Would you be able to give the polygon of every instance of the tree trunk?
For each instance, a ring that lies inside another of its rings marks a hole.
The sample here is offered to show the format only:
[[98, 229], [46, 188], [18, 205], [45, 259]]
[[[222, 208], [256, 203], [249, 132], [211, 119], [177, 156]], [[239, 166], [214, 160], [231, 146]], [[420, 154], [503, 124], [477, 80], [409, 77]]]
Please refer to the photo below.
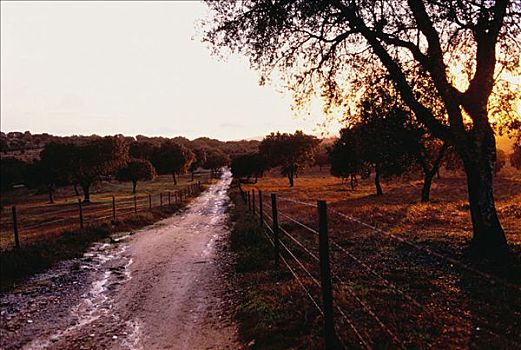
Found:
[[378, 196], [383, 195], [382, 186], [381, 188], [380, 179], [380, 172], [378, 168], [378, 166], [376, 169], [374, 183], [375, 183], [376, 191], [376, 195]]
[[51, 185], [49, 185], [48, 188], [49, 202], [50, 204], [54, 204], [54, 187]]
[[356, 175], [351, 175], [350, 177], [350, 181], [351, 189], [354, 191], [357, 185], [357, 180]]
[[425, 172], [424, 175], [424, 179], [422, 191], [421, 196], [421, 202], [429, 202], [430, 198], [430, 191], [432, 183], [433, 178], [435, 174], [435, 172]]
[[464, 139], [460, 138], [455, 145], [456, 150], [462, 161], [467, 180], [468, 194], [473, 230], [473, 236], [470, 246], [470, 252], [473, 257], [480, 260], [487, 259], [498, 261], [506, 261], [510, 256], [505, 234], [498, 218], [494, 200], [493, 185], [493, 177], [496, 160], [496, 148], [494, 132], [488, 123], [486, 116], [486, 105], [480, 111], [484, 117], [480, 118], [478, 114], [473, 117], [475, 123], [473, 128]]
[[133, 187], [133, 192], [131, 193], [135, 194], [136, 193], [137, 181], [132, 181]]
[[83, 202], [86, 203], [90, 203], [90, 189], [91, 183], [89, 182], [84, 182], [80, 184], [84, 194], [84, 198]]
[[471, 243], [471, 251], [478, 257], [495, 258], [504, 257], [508, 249], [506, 238], [504, 232], [497, 215], [493, 193], [493, 171], [494, 167], [493, 162], [483, 159], [465, 160], [465, 170], [467, 178], [468, 193], [473, 229], [473, 237]]
[[76, 183], [73, 184], [74, 191], [76, 196], [80, 196], [80, 194], [78, 190], [78, 184]]
[[446, 142], [444, 142], [436, 158], [433, 162], [431, 166], [429, 166], [425, 158], [419, 160], [422, 165], [424, 176], [424, 182], [422, 190], [421, 201], [424, 202], [428, 202], [430, 199], [430, 191], [433, 178], [437, 173], [439, 178], [439, 170], [444, 156], [446, 152], [448, 146]]
[[172, 176], [174, 183], [174, 185], [177, 185], [177, 181], [175, 171], [174, 173], [173, 171]]

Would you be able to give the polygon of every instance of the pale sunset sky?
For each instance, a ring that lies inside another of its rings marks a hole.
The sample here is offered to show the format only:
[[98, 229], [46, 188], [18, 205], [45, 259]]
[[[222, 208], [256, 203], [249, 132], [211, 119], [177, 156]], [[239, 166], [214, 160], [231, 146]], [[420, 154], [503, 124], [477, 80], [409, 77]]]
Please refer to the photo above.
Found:
[[259, 86], [257, 73], [249, 69], [246, 58], [234, 56], [223, 62], [212, 56], [209, 49], [199, 39], [197, 23], [208, 15], [207, 7], [198, 1], [138, 2], [51, 2], [1, 1], [1, 128], [3, 132], [28, 130], [35, 134], [45, 132], [57, 135], [90, 134], [108, 135], [119, 133], [130, 135], [164, 136], [171, 137], [181, 135], [191, 139], [201, 136], [230, 140], [263, 136], [272, 131], [293, 131], [300, 129], [317, 135], [321, 130], [316, 125], [324, 120], [318, 107], [309, 117], [296, 116], [291, 110], [291, 98], [273, 86]]

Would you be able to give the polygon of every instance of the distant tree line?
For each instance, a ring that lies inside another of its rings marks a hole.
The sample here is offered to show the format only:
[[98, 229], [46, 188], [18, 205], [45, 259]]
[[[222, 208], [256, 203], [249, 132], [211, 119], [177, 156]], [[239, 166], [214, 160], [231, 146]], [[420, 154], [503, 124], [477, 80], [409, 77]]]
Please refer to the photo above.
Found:
[[72, 186], [76, 195], [80, 195], [79, 187], [83, 191], [84, 202], [89, 202], [92, 185], [104, 179], [115, 179], [132, 183], [132, 191], [135, 193], [139, 181], [153, 180], [156, 174], [171, 175], [176, 185], [178, 175], [191, 171], [194, 181], [194, 173], [200, 168], [210, 169], [214, 174], [222, 167], [230, 164], [230, 155], [241, 154], [258, 147], [259, 141], [239, 141], [223, 142], [207, 138], [201, 138], [191, 141], [185, 138], [179, 137], [173, 139], [138, 136], [134, 138], [121, 135], [102, 137], [94, 135], [89, 137], [56, 138], [46, 144], [41, 151], [38, 159], [28, 162], [15, 157], [3, 156], [1, 160], [0, 182], [2, 191], [10, 190], [15, 185], [22, 185], [31, 188], [45, 189], [49, 197], [49, 202], [53, 203], [56, 189], [61, 186]]

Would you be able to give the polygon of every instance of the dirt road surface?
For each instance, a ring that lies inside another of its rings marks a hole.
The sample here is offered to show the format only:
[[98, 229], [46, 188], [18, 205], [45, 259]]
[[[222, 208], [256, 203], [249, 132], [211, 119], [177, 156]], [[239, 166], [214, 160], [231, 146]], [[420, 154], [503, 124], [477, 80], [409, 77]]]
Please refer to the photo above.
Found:
[[120, 236], [109, 243], [98, 243], [81, 259], [64, 262], [52, 270], [34, 277], [11, 292], [0, 296], [0, 348], [6, 349], [239, 349], [236, 324], [232, 323], [230, 301], [224, 278], [229, 269], [230, 260], [224, 248], [228, 232], [226, 211], [229, 204], [227, 190], [231, 181], [231, 174], [225, 173], [220, 181], [195, 199], [183, 212], [134, 233]]

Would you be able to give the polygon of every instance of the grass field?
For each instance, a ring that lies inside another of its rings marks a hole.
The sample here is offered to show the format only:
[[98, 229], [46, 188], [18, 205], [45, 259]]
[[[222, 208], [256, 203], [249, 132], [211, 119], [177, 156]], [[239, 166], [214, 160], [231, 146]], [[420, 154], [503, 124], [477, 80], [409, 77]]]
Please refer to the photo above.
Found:
[[[76, 230], [79, 226], [79, 208], [78, 199], [82, 199], [82, 196], [76, 197], [72, 186], [58, 188], [55, 194], [55, 203], [50, 204], [46, 193], [42, 193], [24, 188], [17, 189], [2, 194], [2, 210], [0, 220], [0, 249], [11, 249], [14, 244], [11, 206], [16, 204], [20, 240], [22, 245], [32, 243], [38, 240], [46, 239], [65, 231]], [[134, 197], [131, 183], [122, 183], [115, 181], [103, 181], [93, 186], [91, 190], [91, 203], [82, 205], [85, 226], [95, 225], [112, 220], [112, 195], [116, 199], [116, 217], [120, 218], [134, 215]], [[198, 181], [205, 182], [210, 178], [208, 173], [197, 175], [192, 183], [190, 175], [184, 175], [179, 177], [177, 185], [173, 183], [171, 176], [158, 176], [153, 181], [138, 182], [136, 197], [136, 207], [138, 211], [147, 211], [150, 204], [148, 200], [152, 199], [152, 207], [159, 207], [161, 202], [160, 193], [163, 193], [163, 204], [168, 205], [168, 192], [171, 193], [171, 204], [176, 200], [175, 193]]]
[[[255, 184], [243, 185], [243, 190], [259, 189], [263, 191], [264, 212], [270, 214], [268, 193], [277, 192], [280, 226], [303, 244], [313, 254], [318, 254], [318, 237], [295, 222], [301, 223], [314, 230], [318, 229], [316, 199], [328, 201], [331, 260], [335, 302], [344, 313], [344, 317], [336, 311], [339, 336], [346, 341], [349, 348], [361, 348], [361, 339], [373, 348], [425, 348], [429, 346], [436, 348], [518, 348], [521, 341], [521, 178], [515, 170], [509, 169], [499, 174], [495, 181], [495, 193], [498, 211], [514, 256], [513, 264], [500, 267], [468, 260], [464, 253], [472, 234], [465, 179], [462, 174], [442, 173], [442, 178], [434, 180], [430, 203], [420, 203], [421, 179], [397, 179], [384, 182], [384, 196], [375, 196], [373, 182], [364, 179], [355, 190], [323, 171], [314, 170], [302, 173], [296, 180], [294, 188], [289, 188], [286, 179], [273, 172]], [[318, 280], [318, 264], [286, 235], [282, 233], [281, 240]], [[289, 288], [294, 298], [305, 300], [307, 312], [300, 305], [295, 312], [319, 316], [294, 280]], [[299, 274], [314, 297], [320, 301], [320, 290], [300, 266], [293, 262], [293, 267]], [[308, 319], [308, 325], [316, 324], [318, 319]], [[288, 261], [293, 259], [286, 254]]]

